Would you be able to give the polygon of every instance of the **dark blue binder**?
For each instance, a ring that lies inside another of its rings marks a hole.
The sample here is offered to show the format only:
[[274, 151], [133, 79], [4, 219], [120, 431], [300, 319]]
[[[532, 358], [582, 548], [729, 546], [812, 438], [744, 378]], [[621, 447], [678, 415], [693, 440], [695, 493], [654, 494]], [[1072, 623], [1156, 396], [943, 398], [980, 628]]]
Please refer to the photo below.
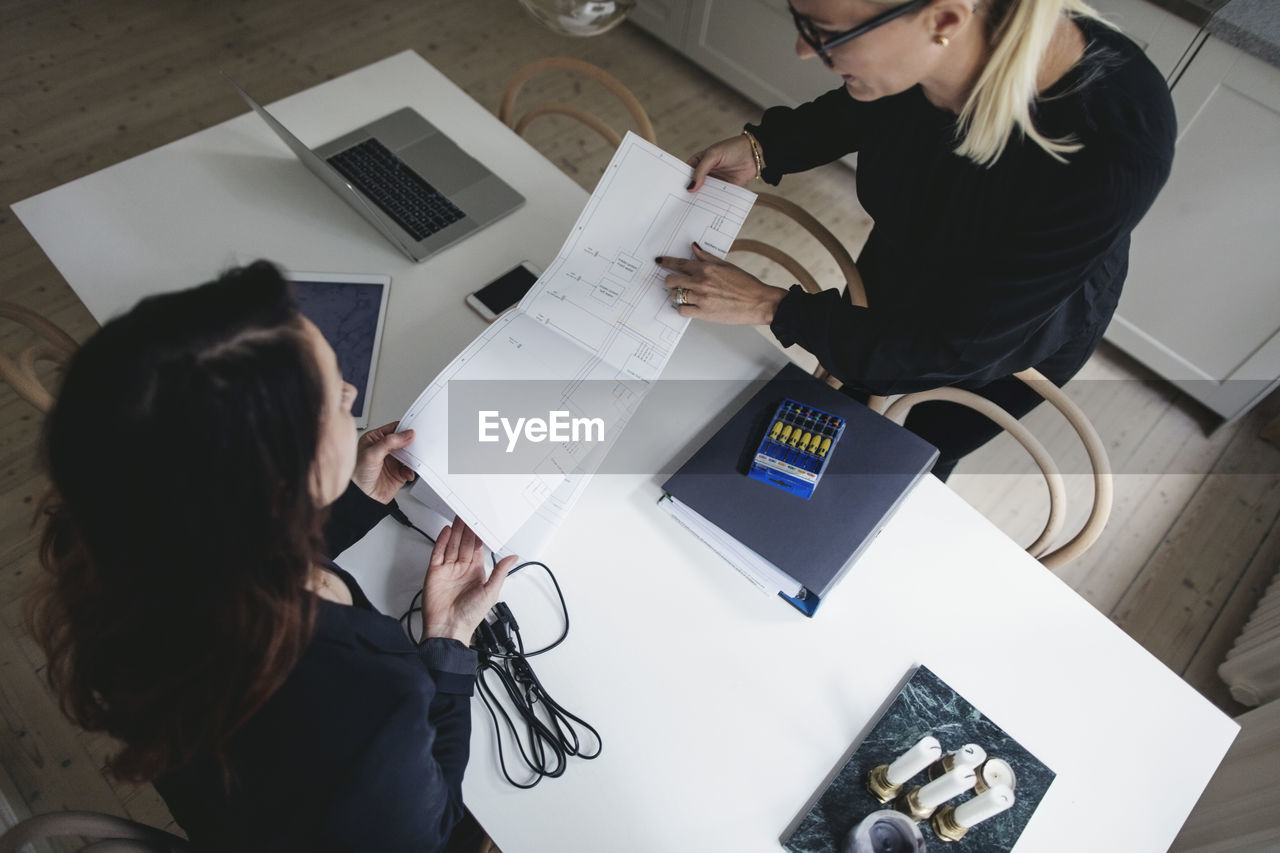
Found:
[[[798, 596], [778, 594], [807, 616], [812, 616], [821, 600], [861, 552], [871, 542], [915, 483], [930, 470], [939, 453], [932, 445], [793, 365], [786, 365], [664, 484], [666, 507], [678, 519], [694, 514], [794, 579], [802, 589]], [[814, 495], [807, 500], [748, 477], [751, 460], [778, 404], [788, 398], [844, 418], [847, 425]]]

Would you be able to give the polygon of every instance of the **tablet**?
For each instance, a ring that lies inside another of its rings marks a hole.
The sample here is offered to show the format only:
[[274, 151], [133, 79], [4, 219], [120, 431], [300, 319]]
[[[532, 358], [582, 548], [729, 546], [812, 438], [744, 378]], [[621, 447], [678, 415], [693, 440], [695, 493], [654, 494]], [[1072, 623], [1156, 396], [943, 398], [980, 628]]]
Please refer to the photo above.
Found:
[[292, 282], [300, 311], [314, 323], [334, 349], [343, 378], [358, 389], [352, 412], [358, 428], [368, 427], [374, 377], [385, 317], [391, 277], [383, 275], [332, 273], [284, 272], [284, 277]]

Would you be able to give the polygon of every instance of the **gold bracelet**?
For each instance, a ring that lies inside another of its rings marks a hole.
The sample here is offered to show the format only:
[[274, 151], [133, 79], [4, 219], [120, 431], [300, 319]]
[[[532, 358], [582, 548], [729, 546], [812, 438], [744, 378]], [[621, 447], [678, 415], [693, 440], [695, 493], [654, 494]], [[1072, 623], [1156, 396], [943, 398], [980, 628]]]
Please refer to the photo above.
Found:
[[755, 179], [761, 179], [763, 168], [763, 160], [761, 151], [758, 142], [750, 132], [744, 129], [742, 133], [748, 140], [751, 148], [756, 167]]

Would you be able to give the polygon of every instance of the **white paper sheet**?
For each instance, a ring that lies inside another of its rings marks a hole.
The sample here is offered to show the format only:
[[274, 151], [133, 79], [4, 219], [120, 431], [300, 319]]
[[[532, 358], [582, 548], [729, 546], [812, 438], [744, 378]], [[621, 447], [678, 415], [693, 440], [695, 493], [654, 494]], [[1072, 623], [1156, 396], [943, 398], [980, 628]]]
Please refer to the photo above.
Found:
[[[690, 257], [692, 241], [721, 258], [726, 254], [756, 198], [752, 192], [712, 178], [695, 194], [685, 190], [693, 171], [686, 163], [628, 132], [559, 253], [518, 306], [494, 322], [428, 385], [400, 420], [400, 429], [415, 429], [415, 442], [394, 454], [421, 477], [414, 491], [430, 490], [465, 521], [491, 548], [502, 552], [527, 523], [537, 527], [519, 538], [520, 544], [543, 541], [584, 489], [578, 478], [590, 476], [638, 406], [649, 383], [659, 377], [689, 322], [671, 306], [664, 283], [666, 273], [653, 262], [660, 255]], [[566, 407], [597, 412], [601, 395], [609, 396], [612, 431], [605, 442], [548, 444], [539, 448], [544, 456], [525, 474], [461, 474], [449, 472], [447, 384], [453, 380], [553, 380], [563, 383], [558, 396]]]

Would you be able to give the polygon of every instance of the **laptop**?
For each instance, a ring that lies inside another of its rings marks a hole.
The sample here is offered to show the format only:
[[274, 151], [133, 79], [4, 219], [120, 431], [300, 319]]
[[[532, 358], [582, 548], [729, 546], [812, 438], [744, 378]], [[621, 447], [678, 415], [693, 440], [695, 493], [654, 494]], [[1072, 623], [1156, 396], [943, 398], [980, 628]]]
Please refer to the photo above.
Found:
[[464, 151], [436, 127], [411, 108], [403, 108], [311, 150], [229, 77], [226, 77], [237, 92], [312, 172], [409, 258], [419, 262], [521, 207], [525, 199], [505, 182]]

